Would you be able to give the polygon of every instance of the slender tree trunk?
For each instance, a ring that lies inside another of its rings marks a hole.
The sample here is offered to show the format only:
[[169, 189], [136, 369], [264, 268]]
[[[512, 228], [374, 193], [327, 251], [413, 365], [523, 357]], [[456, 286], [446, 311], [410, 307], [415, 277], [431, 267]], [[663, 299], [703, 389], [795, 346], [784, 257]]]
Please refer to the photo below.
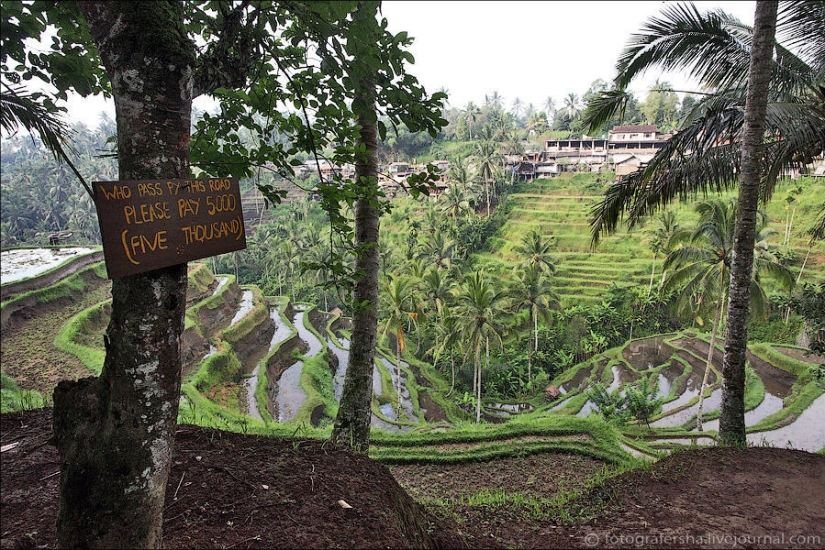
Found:
[[397, 334], [396, 341], [396, 386], [398, 402], [397, 410], [400, 414], [401, 406], [401, 347], [402, 329], [399, 327]]
[[725, 349], [723, 367], [723, 385], [719, 437], [723, 445], [746, 445], [744, 413], [745, 358], [747, 347], [747, 323], [756, 229], [756, 219], [760, 182], [762, 172], [760, 158], [762, 154], [765, 128], [768, 90], [773, 60], [773, 54], [777, 15], [777, 1], [757, 0], [756, 5], [744, 126], [742, 138], [742, 155], [736, 226], [734, 240], [727, 327], [725, 333]]
[[451, 384], [450, 391], [447, 395], [447, 396], [451, 395], [454, 390], [455, 384], [455, 360], [453, 355], [452, 352], [450, 356], [451, 360]]
[[487, 217], [491, 216], [490, 215], [491, 204], [490, 193], [490, 184], [489, 180], [485, 180], [486, 197]]
[[[106, 356], [100, 377], [60, 383], [54, 392], [54, 434], [61, 461], [57, 527], [59, 547], [149, 548], [162, 547], [162, 513], [179, 405], [181, 364], [180, 345], [186, 303], [187, 271], [185, 263], [171, 267], [116, 279], [112, 283], [112, 315], [105, 337]], [[181, 178], [189, 176], [189, 138], [195, 49], [183, 30], [180, 3], [80, 2], [81, 7], [111, 81], [116, 110], [120, 179]]]
[[654, 255], [653, 263], [652, 265], [651, 276], [649, 284], [649, 287], [647, 295], [649, 297], [652, 291], [652, 287], [654, 279], [655, 271], [655, 267], [656, 255]]
[[[534, 348], [533, 353], [538, 353], [538, 317], [537, 313], [533, 310], [534, 332]], [[528, 385], [532, 384], [532, 358], [530, 353], [528, 353]]]
[[[377, 179], [378, 168], [376, 156], [378, 141], [376, 125], [375, 82], [373, 78], [362, 78], [357, 88], [354, 103], [362, 106], [357, 115], [357, 123], [360, 127], [358, 143], [365, 151], [356, 158], [356, 177], [361, 190], [355, 204], [356, 270], [358, 278], [353, 294], [354, 314], [349, 359], [339, 408], [330, 440], [365, 454], [369, 451], [371, 417], [372, 379], [377, 338], [378, 308], [378, 278], [380, 257], [379, 240], [379, 211], [375, 203], [379, 191]], [[369, 19], [374, 19], [376, 10], [368, 9], [360, 2], [354, 18], [362, 23]]]
[[[724, 293], [721, 293], [717, 301], [714, 322], [711, 336], [710, 347], [707, 356], [705, 371], [700, 391], [697, 418], [697, 430], [701, 432], [703, 428], [702, 424], [703, 420], [703, 416], [704, 396], [707, 385], [712, 362], [721, 315], [722, 306], [724, 298]], [[720, 270], [721, 274], [724, 274], [724, 270]]]

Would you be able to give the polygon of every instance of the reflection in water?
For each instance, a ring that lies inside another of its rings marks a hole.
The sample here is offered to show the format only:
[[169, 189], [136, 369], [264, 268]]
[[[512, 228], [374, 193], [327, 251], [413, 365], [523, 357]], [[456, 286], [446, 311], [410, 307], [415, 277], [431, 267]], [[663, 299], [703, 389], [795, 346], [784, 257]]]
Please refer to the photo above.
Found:
[[[300, 381], [303, 365], [303, 361], [298, 361], [282, 372], [277, 384], [277, 395], [273, 402], [277, 412], [278, 422], [284, 422], [290, 420], [296, 416], [299, 409], [306, 399], [306, 394], [300, 386]], [[323, 348], [323, 343], [304, 325], [305, 311], [302, 309], [295, 312], [293, 324], [297, 330], [299, 337], [308, 344], [308, 350], [305, 357], [315, 357]]]
[[[401, 408], [405, 413], [409, 421], [417, 422], [418, 418], [414, 411], [409, 389], [407, 385], [407, 375], [405, 371], [396, 367], [393, 361], [388, 360], [387, 358], [382, 356], [380, 360], [390, 373], [392, 378], [392, 384], [394, 388], [398, 388], [400, 380], [401, 393], [399, 397]], [[410, 368], [406, 362], [401, 361], [401, 367]]]
[[[783, 407], [783, 399], [769, 393], [766, 393], [762, 402], [755, 408], [745, 413], [745, 427], [754, 425], [763, 419], [770, 415], [780, 411]], [[719, 419], [703, 422], [703, 430], [718, 430], [719, 426]]]
[[[327, 337], [327, 344], [328, 348], [336, 357], [338, 361], [338, 365], [333, 376], [333, 388], [336, 401], [340, 402], [348, 363], [349, 353], [348, 349], [345, 349], [336, 345], [332, 338]], [[339, 340], [343, 346], [349, 347], [349, 342], [345, 339]]]
[[589, 399], [578, 412], [575, 416], [583, 417], [587, 416], [592, 412], [597, 412], [597, 408], [594, 402]]
[[517, 413], [528, 412], [534, 410], [534, 407], [528, 403], [503, 404], [501, 403], [491, 403], [486, 406], [489, 408], [498, 411], [502, 410], [511, 413]]
[[[618, 364], [611, 367], [611, 370], [613, 378], [611, 382], [606, 388], [606, 393], [610, 394], [623, 385], [633, 382], [637, 377], [636, 373], [629, 369], [624, 364]], [[588, 400], [577, 414], [580, 417], [585, 417], [592, 412], [598, 412], [598, 408], [592, 400]], [[624, 391], [620, 391], [620, 395], [624, 396]]]
[[253, 297], [253, 292], [249, 290], [244, 290], [242, 296], [241, 303], [235, 315], [231, 321], [229, 326], [232, 326], [238, 322], [244, 317], [252, 310], [254, 306]]
[[281, 375], [278, 381], [278, 391], [275, 403], [279, 422], [285, 422], [295, 417], [300, 407], [306, 399], [306, 394], [300, 386], [300, 380], [303, 363], [298, 361], [285, 370]]
[[791, 389], [797, 378], [796, 376], [778, 368], [748, 353], [748, 359], [750, 366], [763, 382], [766, 392], [783, 399], [791, 394]]
[[[585, 380], [590, 377], [592, 371], [591, 368], [582, 367], [570, 381], [562, 383], [559, 388], [562, 393], [566, 393], [575, 389], [580, 389]], [[600, 364], [596, 367], [600, 370], [604, 366]]]
[[[684, 424], [697, 414], [699, 405], [698, 403], [651, 423], [652, 427], [671, 427], [680, 426]], [[704, 399], [703, 416], [708, 413], [719, 408], [721, 401], [721, 387], [712, 392], [709, 396]], [[705, 423], [703, 421], [703, 428]]]
[[825, 394], [818, 397], [807, 409], [803, 411], [795, 421], [788, 425], [774, 430], [747, 434], [748, 444], [759, 445], [767, 444], [774, 447], [787, 448], [816, 452], [825, 447], [825, 425], [822, 421], [825, 417]]
[[248, 415], [260, 420], [264, 420], [260, 413], [257, 405], [257, 401], [255, 398], [255, 391], [258, 381], [258, 373], [260, 368], [260, 364], [253, 369], [250, 377], [243, 381], [243, 385], [246, 390], [246, 395]]
[[[244, 380], [243, 384], [246, 390], [248, 414], [256, 419], [263, 420], [259, 410], [257, 401], [255, 397], [255, 392], [258, 382], [258, 376], [262, 363], [259, 363], [253, 370], [250, 377]], [[274, 307], [270, 309], [270, 317], [274, 323], [276, 328], [271, 339], [269, 348], [267, 354], [271, 353], [273, 349], [290, 335], [291, 329], [287, 324], [283, 322], [280, 316], [278, 308]]]
[[657, 397], [666, 397], [670, 393], [671, 385], [671, 380], [667, 378], [664, 374], [660, 373], [657, 376], [658, 391]]

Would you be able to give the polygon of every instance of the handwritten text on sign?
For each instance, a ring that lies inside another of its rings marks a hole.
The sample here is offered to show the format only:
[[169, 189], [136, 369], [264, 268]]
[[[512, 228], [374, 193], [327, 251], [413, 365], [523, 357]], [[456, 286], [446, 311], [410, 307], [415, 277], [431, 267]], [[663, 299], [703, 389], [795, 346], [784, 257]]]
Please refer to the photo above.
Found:
[[94, 182], [95, 199], [103, 242], [104, 252], [109, 278], [116, 278], [246, 248], [244, 225], [238, 178], [204, 178], [200, 179], [184, 179]]

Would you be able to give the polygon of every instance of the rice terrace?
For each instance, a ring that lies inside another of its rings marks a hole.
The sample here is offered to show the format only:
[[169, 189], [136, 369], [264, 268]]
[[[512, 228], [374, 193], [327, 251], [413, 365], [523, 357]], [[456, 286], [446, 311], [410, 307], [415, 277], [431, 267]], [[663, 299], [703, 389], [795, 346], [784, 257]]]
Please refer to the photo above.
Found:
[[[0, 548], [491, 548], [825, 548], [825, 88], [823, 80], [825, 1], [606, 3], [434, 3], [322, 0], [307, 2], [45, 2], [2, 0], [0, 279]], [[464, 100], [462, 86], [484, 99]], [[430, 69], [449, 71], [434, 81]]]
[[[245, 546], [285, 545], [275, 539], [278, 529], [320, 530], [342, 512], [350, 527], [337, 534], [361, 538], [380, 518], [371, 516], [401, 506], [413, 506], [415, 521], [426, 521], [439, 533], [424, 543], [387, 530], [386, 545], [492, 547], [589, 546], [586, 536], [617, 537], [621, 526], [636, 525], [648, 503], [675, 489], [691, 509], [700, 501], [724, 503], [712, 488], [742, 476], [743, 490], [729, 506], [755, 505], [766, 492], [783, 495], [775, 483], [786, 476], [813, 475], [800, 485], [822, 487], [825, 401], [821, 371], [825, 358], [790, 343], [753, 342], [749, 347], [746, 402], [749, 450], [742, 451], [715, 449], [720, 399], [721, 347], [714, 352], [705, 392], [702, 432], [695, 427], [710, 337], [698, 327], [636, 338], [590, 354], [528, 392], [484, 397], [481, 425], [474, 423], [473, 408], [451, 390], [449, 367], [438, 368], [406, 351], [397, 366], [394, 339], [381, 345], [374, 369], [370, 458], [386, 468], [379, 474], [404, 489], [397, 493], [360, 495], [359, 467], [348, 462], [322, 462], [347, 488], [330, 503], [295, 503], [313, 490], [279, 469], [284, 485], [244, 457], [261, 445], [285, 459], [302, 460], [311, 473], [336, 411], [348, 358], [350, 319], [283, 295], [265, 295], [257, 285], [239, 285], [234, 273], [213, 273], [209, 263], [191, 262], [189, 272], [178, 453], [167, 493], [199, 495], [215, 509], [189, 508], [167, 516], [165, 527], [169, 546], [230, 545], [244, 534]], [[29, 264], [60, 254], [42, 273], [12, 269], [26, 249], [3, 252], [3, 547], [53, 544], [54, 527], [47, 511], [55, 507], [54, 449], [48, 446], [50, 391], [59, 380], [99, 373], [109, 312], [109, 286], [100, 254], [92, 248], [28, 248]], [[557, 236], [559, 262], [556, 276], [562, 302], [571, 306], [600, 307], [599, 296], [609, 290], [606, 279], [644, 288], [650, 283], [652, 256], [626, 237], [614, 236], [594, 252], [572, 235], [595, 195], [573, 189], [578, 181], [562, 178], [517, 187], [503, 206], [509, 216], [478, 261], [505, 277], [515, 260], [512, 235], [536, 228]], [[591, 391], [598, 382], [608, 395], [638, 386], [641, 381], [657, 384], [660, 404], [648, 418], [617, 423], [604, 419]], [[277, 491], [296, 523], [260, 533], [233, 503], [238, 490], [261, 499], [267, 491]], [[684, 536], [726, 532], [730, 524], [717, 525], [701, 513], [697, 518], [659, 518]], [[802, 496], [804, 534], [822, 537], [821, 491], [807, 510]], [[334, 502], [341, 500], [358, 510], [359, 498], [377, 498], [381, 509], [351, 513]], [[808, 274], [821, 278], [825, 256], [815, 249], [808, 262]], [[305, 546], [350, 545], [344, 538], [309, 539]], [[202, 525], [196, 538], [180, 524]], [[791, 468], [771, 477], [764, 467]], [[221, 508], [223, 529], [210, 519]], [[753, 534], [767, 528], [753, 516]], [[366, 546], [382, 546], [373, 531]], [[718, 468], [735, 468], [740, 474], [723, 475]], [[620, 514], [614, 527], [607, 512]], [[44, 473], [33, 479], [27, 468]]]

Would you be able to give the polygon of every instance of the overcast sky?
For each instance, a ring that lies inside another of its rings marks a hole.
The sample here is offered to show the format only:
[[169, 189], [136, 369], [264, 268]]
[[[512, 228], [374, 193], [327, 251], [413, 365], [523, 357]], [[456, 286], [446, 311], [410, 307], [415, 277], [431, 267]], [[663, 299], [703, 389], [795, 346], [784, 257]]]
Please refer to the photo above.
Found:
[[[505, 106], [510, 107], [515, 97], [540, 109], [549, 95], [559, 104], [570, 92], [582, 96], [596, 79], [612, 80], [616, 61], [631, 35], [639, 30], [643, 22], [673, 2], [651, 1], [577, 1], [479, 1], [473, 2], [384, 0], [382, 9], [392, 32], [407, 30], [416, 40], [410, 48], [417, 62], [409, 69], [432, 93], [443, 86], [449, 91], [451, 106], [461, 107], [472, 101], [481, 105], [485, 95], [496, 91], [505, 99]], [[701, 9], [721, 8], [751, 26], [755, 8], [755, 1], [695, 1]], [[642, 99], [651, 83], [662, 74], [645, 75], [645, 79], [632, 90]], [[680, 75], [665, 75], [675, 87], [688, 84]]]
[[[558, 106], [570, 92], [582, 96], [596, 79], [610, 81], [614, 76], [615, 62], [631, 34], [639, 30], [643, 22], [674, 2], [652, 1], [572, 1], [431, 1], [383, 0], [383, 11], [392, 32], [407, 31], [415, 40], [410, 49], [417, 62], [407, 69], [432, 93], [443, 87], [448, 89], [450, 106], [463, 107], [470, 101], [482, 104], [485, 96], [495, 91], [504, 98], [504, 106], [509, 109], [517, 96], [524, 104], [532, 103], [536, 109], [542, 109], [548, 96], [553, 96]], [[71, 120], [94, 125], [102, 108], [114, 116], [114, 109], [98, 99], [88, 98], [69, 102]], [[703, 9], [721, 8], [751, 26], [756, 1], [708, 1], [694, 2]], [[630, 88], [643, 100], [648, 87], [658, 78], [669, 82], [679, 89], [695, 89], [680, 75], [649, 74]]]

